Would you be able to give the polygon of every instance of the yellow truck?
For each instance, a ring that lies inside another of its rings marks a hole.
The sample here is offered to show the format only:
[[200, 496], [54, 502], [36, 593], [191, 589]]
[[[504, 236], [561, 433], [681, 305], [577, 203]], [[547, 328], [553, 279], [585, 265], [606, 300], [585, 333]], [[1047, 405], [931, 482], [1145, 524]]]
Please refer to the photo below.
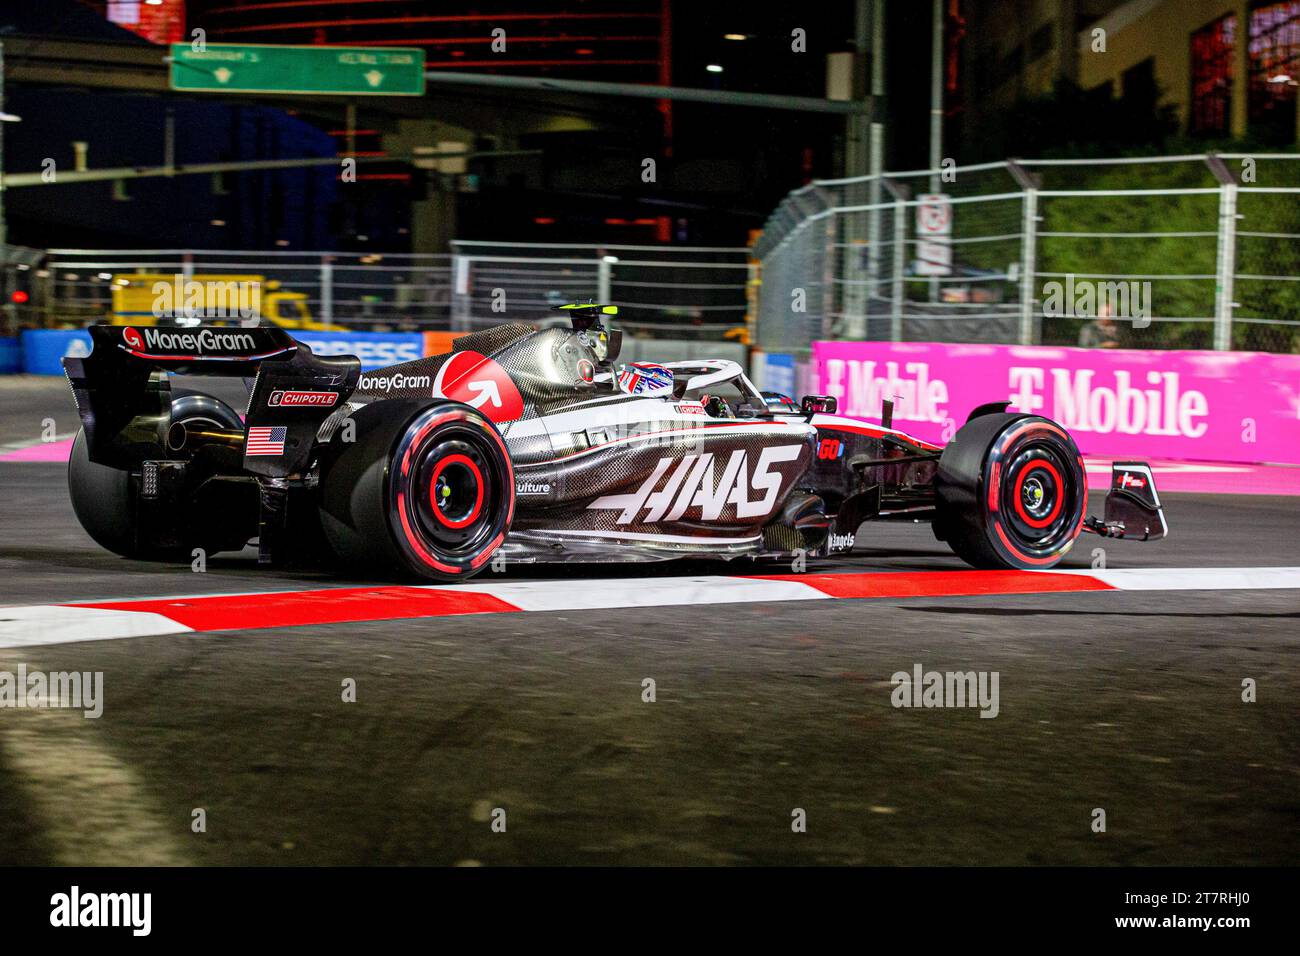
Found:
[[178, 274], [121, 273], [112, 277], [112, 325], [152, 326], [160, 320], [187, 319], [200, 320], [208, 324], [235, 324], [256, 319], [266, 320], [289, 330], [318, 331], [346, 331], [345, 327], [313, 320], [305, 294], [283, 290], [279, 281], [252, 274], [193, 274], [188, 277]]

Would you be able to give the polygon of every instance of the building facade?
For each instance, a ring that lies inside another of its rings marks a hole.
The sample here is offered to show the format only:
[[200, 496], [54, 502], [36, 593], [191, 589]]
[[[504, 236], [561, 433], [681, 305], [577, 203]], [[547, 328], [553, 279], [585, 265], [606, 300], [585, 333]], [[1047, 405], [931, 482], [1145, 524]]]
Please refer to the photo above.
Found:
[[1254, 2], [1243, 0], [956, 0], [950, 6], [948, 28], [955, 81], [949, 84], [949, 114], [967, 142], [978, 138], [994, 117], [1026, 99], [1048, 95], [1060, 80], [1100, 97], [1152, 97], [1175, 112], [1180, 131], [1191, 136], [1253, 138], [1269, 142], [1296, 142], [1297, 85], [1300, 80], [1300, 1]]

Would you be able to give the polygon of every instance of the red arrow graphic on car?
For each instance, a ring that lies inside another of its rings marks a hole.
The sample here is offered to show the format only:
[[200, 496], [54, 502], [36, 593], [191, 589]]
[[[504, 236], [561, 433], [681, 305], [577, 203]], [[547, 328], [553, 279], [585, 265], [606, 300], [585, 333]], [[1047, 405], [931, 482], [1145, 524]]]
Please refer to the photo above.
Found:
[[516, 420], [523, 414], [523, 401], [518, 389], [502, 367], [489, 358], [473, 351], [454, 353], [438, 372], [433, 385], [433, 394], [462, 402], [482, 411], [492, 421], [499, 423]]

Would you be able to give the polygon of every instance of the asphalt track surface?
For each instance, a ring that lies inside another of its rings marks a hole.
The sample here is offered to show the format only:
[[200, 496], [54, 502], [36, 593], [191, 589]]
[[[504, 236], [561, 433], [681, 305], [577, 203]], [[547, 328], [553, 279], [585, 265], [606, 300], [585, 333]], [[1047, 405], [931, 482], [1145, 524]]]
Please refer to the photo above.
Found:
[[[1207, 590], [845, 600], [484, 615], [149, 637], [0, 650], [0, 669], [103, 671], [105, 711], [97, 721], [71, 711], [0, 709], [0, 864], [945, 864], [1295, 864], [1300, 832], [1300, 590]], [[99, 550], [75, 523], [60, 463], [0, 463], [0, 605], [26, 605], [151, 596], [307, 589], [360, 583], [313, 573], [259, 571], [252, 552], [211, 557], [206, 573], [121, 559]], [[1099, 544], [1113, 569], [1296, 566], [1300, 499], [1262, 496], [1165, 495], [1171, 539], [1150, 545], [1084, 540], [1065, 566], [1087, 568]], [[973, 709], [895, 709], [889, 675], [920, 663], [925, 669], [998, 671], [1001, 712], [988, 720]], [[813, 571], [956, 570], [964, 567], [921, 526], [865, 525], [854, 557]], [[60, 435], [75, 431], [75, 412], [62, 382], [0, 381], [0, 445], [39, 440], [42, 418], [54, 418]], [[788, 568], [676, 563], [665, 565], [510, 569], [504, 579], [541, 582], [580, 601], [586, 581], [621, 577], [758, 573]], [[1258, 702], [1242, 703], [1242, 679], [1257, 681]], [[1106, 810], [1106, 832], [1092, 832], [1094, 808]], [[192, 832], [193, 810], [206, 811], [206, 833]], [[792, 832], [794, 809], [806, 811], [806, 833]], [[642, 702], [643, 679], [655, 680], [656, 702]], [[341, 701], [344, 680], [356, 681], [356, 703]], [[492, 831], [495, 809], [505, 810], [506, 832]]]

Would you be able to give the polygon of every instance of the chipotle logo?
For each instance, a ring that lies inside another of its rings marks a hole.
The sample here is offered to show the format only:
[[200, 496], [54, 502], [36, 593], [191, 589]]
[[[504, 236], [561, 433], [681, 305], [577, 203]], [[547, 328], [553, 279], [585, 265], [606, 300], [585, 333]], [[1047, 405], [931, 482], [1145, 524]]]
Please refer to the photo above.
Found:
[[337, 402], [337, 393], [324, 391], [292, 390], [276, 390], [271, 393], [268, 400], [268, 405], [272, 407], [331, 407]]

